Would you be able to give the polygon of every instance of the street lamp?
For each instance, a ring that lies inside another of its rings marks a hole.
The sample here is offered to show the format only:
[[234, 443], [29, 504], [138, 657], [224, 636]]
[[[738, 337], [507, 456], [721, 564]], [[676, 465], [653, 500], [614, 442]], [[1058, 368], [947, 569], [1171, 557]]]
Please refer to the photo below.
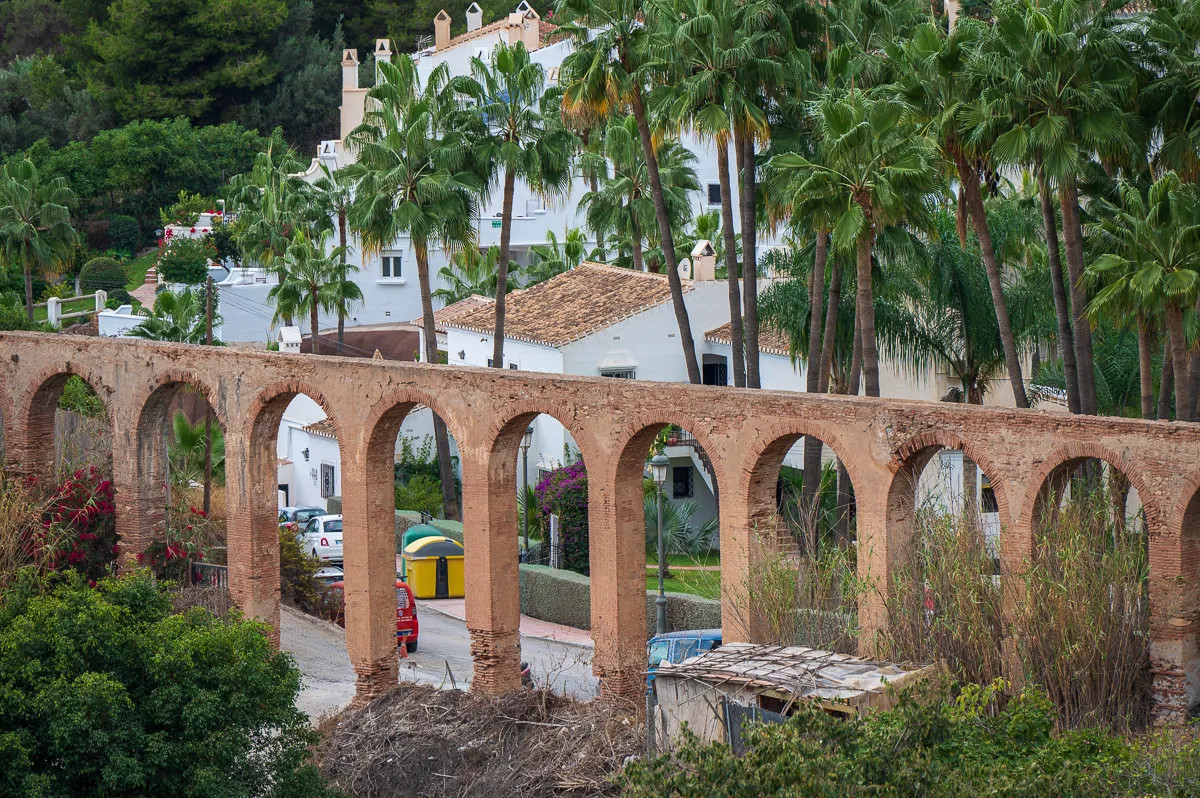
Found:
[[657, 525], [658, 595], [655, 601], [657, 612], [657, 634], [662, 634], [666, 632], [666, 601], [664, 587], [665, 561], [663, 526], [662, 514], [663, 486], [667, 478], [667, 472], [669, 465], [669, 459], [661, 452], [653, 457], [650, 462], [653, 481], [657, 484]]
[[523, 481], [522, 504], [523, 509], [522, 516], [522, 531], [524, 542], [524, 548], [527, 558], [529, 553], [528, 519], [529, 512], [528, 501], [528, 452], [532, 442], [534, 428], [531, 423], [523, 434], [521, 446], [523, 462], [522, 467]]

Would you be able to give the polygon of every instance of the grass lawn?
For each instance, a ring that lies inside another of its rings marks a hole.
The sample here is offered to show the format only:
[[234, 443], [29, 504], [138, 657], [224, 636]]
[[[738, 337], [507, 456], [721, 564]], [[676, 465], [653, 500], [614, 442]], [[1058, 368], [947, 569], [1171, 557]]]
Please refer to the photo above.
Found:
[[125, 265], [128, 276], [127, 290], [131, 292], [142, 285], [145, 281], [146, 273], [154, 263], [157, 256], [157, 249], [153, 249], [129, 261]]
[[[720, 566], [720, 553], [714, 549], [700, 554], [695, 555], [679, 554], [671, 554], [667, 556], [668, 566], [675, 565], [695, 567], [696, 566]], [[647, 566], [657, 566], [657, 558], [652, 554], [647, 554]]]
[[[670, 572], [671, 577], [665, 580], [664, 587], [666, 592], [682, 593], [691, 594], [710, 599], [720, 599], [720, 571], [687, 571], [675, 570]], [[646, 583], [647, 589], [656, 592], [658, 588], [656, 573], [648, 571]]]

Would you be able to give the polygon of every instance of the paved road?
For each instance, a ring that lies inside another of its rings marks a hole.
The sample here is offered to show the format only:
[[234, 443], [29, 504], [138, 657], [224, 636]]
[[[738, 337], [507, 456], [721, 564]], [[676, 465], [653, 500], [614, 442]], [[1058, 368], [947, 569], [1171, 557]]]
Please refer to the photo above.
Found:
[[[344, 631], [335, 625], [312, 617], [285, 606], [281, 608], [281, 648], [294, 656], [302, 674], [302, 690], [296, 705], [314, 719], [339, 709], [354, 697], [355, 676], [346, 653]], [[473, 672], [466, 627], [462, 621], [433, 611], [420, 612], [419, 650], [407, 659], [400, 659], [400, 679], [448, 688], [455, 686], [465, 688], [470, 682]], [[523, 658], [531, 663], [533, 678], [540, 684], [547, 681], [556, 692], [565, 692], [578, 698], [589, 699], [595, 696], [598, 682], [591, 672], [591, 648], [526, 637], [522, 641]]]

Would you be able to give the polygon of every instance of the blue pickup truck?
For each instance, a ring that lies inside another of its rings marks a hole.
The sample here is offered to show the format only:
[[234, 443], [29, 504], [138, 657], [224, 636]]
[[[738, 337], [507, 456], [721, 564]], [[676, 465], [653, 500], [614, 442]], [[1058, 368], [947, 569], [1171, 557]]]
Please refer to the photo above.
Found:
[[647, 684], [652, 686], [658, 665], [665, 660], [670, 663], [678, 663], [690, 657], [720, 647], [722, 640], [722, 629], [713, 629], [670, 632], [652, 637], [647, 644], [648, 668]]

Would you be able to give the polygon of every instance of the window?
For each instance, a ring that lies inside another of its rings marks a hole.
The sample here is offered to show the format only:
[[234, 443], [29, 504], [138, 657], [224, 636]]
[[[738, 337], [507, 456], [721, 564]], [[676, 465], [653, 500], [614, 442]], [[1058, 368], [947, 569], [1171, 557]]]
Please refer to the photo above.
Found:
[[343, 521], [334, 519], [324, 523], [324, 532], [328, 533], [341, 532], [343, 531]]
[[989, 478], [985, 476], [981, 488], [981, 511], [984, 513], [995, 513], [999, 512], [998, 503], [992, 486]]
[[703, 365], [703, 373], [702, 382], [706, 385], [711, 385], [724, 386], [728, 385], [727, 367], [727, 363], [707, 363]]
[[333, 465], [327, 464], [321, 464], [320, 469], [320, 497], [327, 498], [336, 495], [335, 484], [335, 470]]
[[602, 369], [599, 376], [606, 377], [624, 379], [636, 379], [636, 369]]
[[487, 367], [490, 368], [494, 368], [494, 359], [492, 358], [488, 358], [487, 361]]
[[690, 466], [676, 466], [672, 468], [672, 484], [673, 488], [672, 493], [673, 498], [689, 498], [693, 497], [694, 486], [693, 485], [693, 468]]
[[518, 365], [517, 363], [510, 363], [508, 367], [511, 370], [519, 370]]
[[663, 660], [668, 658], [670, 640], [656, 640], [651, 645], [648, 654], [648, 667], [653, 668], [660, 664]]
[[381, 275], [382, 279], [393, 279], [402, 277], [402, 256], [398, 254], [390, 254], [382, 256]]
[[710, 183], [707, 187], [708, 204], [718, 206], [722, 205], [720, 185]]

